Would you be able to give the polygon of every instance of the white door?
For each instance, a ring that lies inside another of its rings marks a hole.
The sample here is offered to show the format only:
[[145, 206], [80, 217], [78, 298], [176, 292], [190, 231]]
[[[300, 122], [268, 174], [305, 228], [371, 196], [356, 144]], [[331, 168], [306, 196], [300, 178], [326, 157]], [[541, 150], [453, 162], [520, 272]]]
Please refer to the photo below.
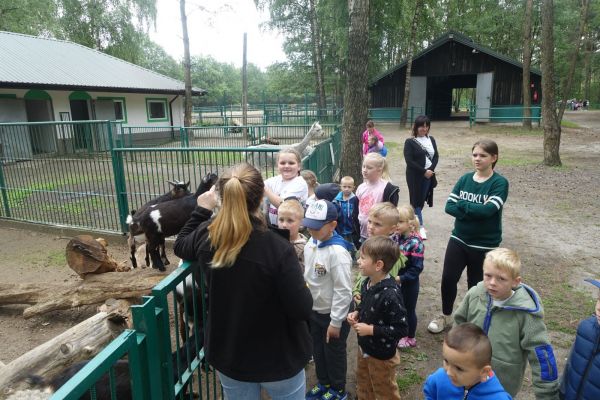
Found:
[[426, 98], [427, 81], [427, 77], [421, 76], [411, 76], [410, 85], [410, 90], [408, 104], [408, 117], [410, 118], [410, 113], [411, 107], [414, 107], [414, 112], [413, 119], [420, 115], [425, 114]]
[[492, 88], [493, 78], [493, 72], [486, 73], [481, 73], [477, 74], [476, 101], [477, 110], [476, 119], [478, 121], [489, 122], [490, 111], [489, 110], [491, 103]]

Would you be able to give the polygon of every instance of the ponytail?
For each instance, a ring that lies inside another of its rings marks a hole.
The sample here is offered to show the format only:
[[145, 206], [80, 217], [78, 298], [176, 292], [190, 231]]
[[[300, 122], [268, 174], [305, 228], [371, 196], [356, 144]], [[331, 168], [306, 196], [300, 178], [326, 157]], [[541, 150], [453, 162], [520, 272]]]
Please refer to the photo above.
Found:
[[219, 181], [219, 191], [221, 195], [222, 205], [220, 211], [208, 227], [210, 244], [215, 251], [212, 261], [212, 268], [228, 267], [234, 264], [241, 250], [248, 240], [253, 229], [251, 217], [257, 209], [263, 196], [264, 184], [260, 173], [253, 167], [248, 164], [239, 164], [226, 173]]

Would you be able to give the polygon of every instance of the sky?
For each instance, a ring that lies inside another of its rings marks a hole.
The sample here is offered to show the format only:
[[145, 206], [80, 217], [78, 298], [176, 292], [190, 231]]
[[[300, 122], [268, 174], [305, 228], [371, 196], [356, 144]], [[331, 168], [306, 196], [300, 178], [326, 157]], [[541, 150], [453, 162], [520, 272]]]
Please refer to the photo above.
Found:
[[[282, 48], [283, 38], [276, 33], [259, 28], [260, 23], [268, 20], [268, 13], [263, 11], [260, 15], [256, 9], [253, 0], [227, 0], [223, 1], [205, 0], [186, 0], [186, 6], [191, 56], [211, 56], [218, 61], [232, 63], [238, 67], [242, 67], [243, 53], [243, 34], [247, 31], [247, 60], [264, 70], [274, 62], [287, 60]], [[156, 32], [152, 26], [149, 33], [152, 40], [164, 48], [166, 52], [178, 60], [183, 57], [182, 29], [180, 19], [179, 0], [157, 0], [157, 15]], [[210, 8], [207, 10], [200, 9], [199, 5]]]

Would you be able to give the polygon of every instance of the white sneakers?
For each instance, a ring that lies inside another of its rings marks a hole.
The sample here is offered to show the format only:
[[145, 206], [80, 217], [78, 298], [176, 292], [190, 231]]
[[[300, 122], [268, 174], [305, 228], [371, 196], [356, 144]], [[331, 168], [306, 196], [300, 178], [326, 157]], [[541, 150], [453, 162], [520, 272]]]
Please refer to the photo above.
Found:
[[426, 230], [422, 225], [419, 230], [419, 235], [421, 236], [422, 240], [427, 240], [427, 232]]
[[440, 315], [430, 322], [427, 328], [429, 332], [436, 334], [439, 333], [452, 326], [453, 320], [452, 316], [445, 316], [444, 314], [440, 314]]

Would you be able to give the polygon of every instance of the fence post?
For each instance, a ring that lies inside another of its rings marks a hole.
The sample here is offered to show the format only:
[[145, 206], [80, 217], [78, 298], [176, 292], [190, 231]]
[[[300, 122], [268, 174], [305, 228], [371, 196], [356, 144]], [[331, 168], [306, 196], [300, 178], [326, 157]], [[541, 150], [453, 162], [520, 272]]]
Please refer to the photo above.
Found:
[[11, 216], [9, 202], [7, 193], [6, 186], [3, 169], [3, 161], [4, 160], [0, 159], [0, 187], [2, 199], [4, 210], [5, 216], [10, 218]]
[[161, 337], [157, 312], [156, 296], [143, 296], [144, 304], [131, 306], [134, 327], [136, 331], [145, 334], [146, 351], [147, 378], [149, 383], [150, 393], [150, 399], [155, 400], [172, 399], [174, 396], [174, 386], [172, 368], [171, 371], [164, 371], [165, 366], [171, 366], [162, 355], [161, 346], [162, 340], [166, 340], [170, 342], [170, 338]]
[[123, 153], [113, 148], [111, 152], [112, 163], [115, 186], [115, 191], [119, 216], [119, 220], [121, 231], [124, 235], [128, 231], [126, 219], [128, 212], [128, 204], [125, 179], [123, 157]]

